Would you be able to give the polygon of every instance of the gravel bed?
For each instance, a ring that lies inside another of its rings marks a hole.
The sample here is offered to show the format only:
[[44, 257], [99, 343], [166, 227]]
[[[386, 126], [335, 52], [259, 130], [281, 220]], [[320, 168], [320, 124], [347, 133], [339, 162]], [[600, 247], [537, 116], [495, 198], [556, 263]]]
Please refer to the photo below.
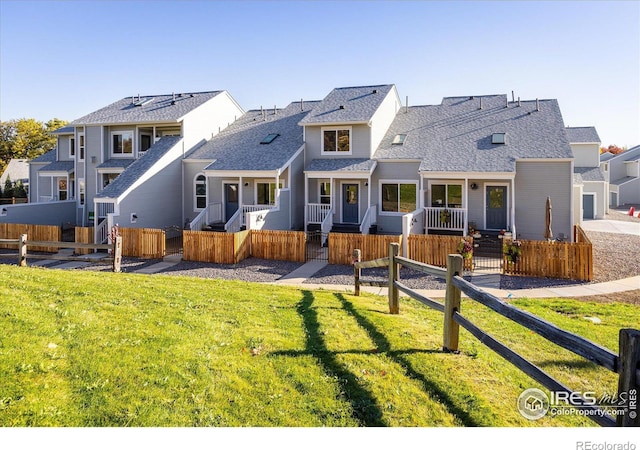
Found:
[[602, 232], [587, 231], [586, 234], [593, 244], [594, 276], [594, 282], [605, 282], [640, 275], [640, 263], [639, 259], [640, 249], [640, 236], [625, 234]]
[[249, 258], [237, 264], [218, 264], [183, 261], [159, 273], [166, 275], [187, 276], [203, 278], [213, 278], [231, 280], [240, 280], [250, 282], [273, 282], [295, 270], [302, 265], [302, 263], [282, 261], [266, 260], [255, 258]]

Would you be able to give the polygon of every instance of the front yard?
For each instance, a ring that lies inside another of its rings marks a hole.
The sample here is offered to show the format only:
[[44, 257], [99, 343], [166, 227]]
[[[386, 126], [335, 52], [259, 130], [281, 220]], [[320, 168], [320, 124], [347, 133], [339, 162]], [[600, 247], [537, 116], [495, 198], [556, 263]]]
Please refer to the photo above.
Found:
[[[360, 297], [322, 290], [316, 291], [234, 281], [207, 280], [177, 277], [63, 271], [2, 265], [0, 269], [0, 369], [0, 425], [9, 426], [385, 426], [592, 426], [590, 421], [576, 417], [546, 417], [534, 423], [520, 416], [515, 406], [519, 393], [537, 384], [481, 344], [462, 330], [460, 355], [442, 353], [442, 315], [404, 298], [399, 316], [389, 315], [385, 298], [366, 295]], [[573, 388], [616, 393], [617, 376], [556, 347], [469, 301], [463, 301], [462, 310], [483, 328]], [[618, 328], [638, 326], [640, 311], [637, 306], [620, 303], [607, 304], [551, 299], [513, 302], [517, 305], [617, 352]], [[587, 318], [599, 317], [598, 324]]]

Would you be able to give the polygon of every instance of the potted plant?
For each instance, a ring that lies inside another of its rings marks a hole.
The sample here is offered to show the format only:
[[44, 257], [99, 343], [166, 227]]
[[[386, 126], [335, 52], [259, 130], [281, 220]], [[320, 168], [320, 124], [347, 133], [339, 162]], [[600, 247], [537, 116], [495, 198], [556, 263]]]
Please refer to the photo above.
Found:
[[508, 261], [513, 263], [517, 263], [520, 258], [522, 249], [521, 248], [522, 242], [517, 240], [512, 240], [514, 241], [509, 241], [505, 242], [503, 249], [505, 255]]
[[462, 255], [464, 259], [469, 259], [472, 257], [473, 251], [473, 247], [471, 243], [469, 241], [462, 239], [458, 245], [457, 249], [458, 253]]
[[450, 222], [451, 218], [451, 212], [447, 209], [445, 209], [441, 211], [440, 216], [440, 221], [445, 224]]

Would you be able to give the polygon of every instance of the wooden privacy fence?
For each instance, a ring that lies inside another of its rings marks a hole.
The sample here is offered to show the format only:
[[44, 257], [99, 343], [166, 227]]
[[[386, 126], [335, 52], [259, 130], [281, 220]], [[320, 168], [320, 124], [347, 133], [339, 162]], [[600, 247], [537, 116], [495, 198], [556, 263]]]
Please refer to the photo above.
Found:
[[[14, 240], [19, 239], [21, 235], [25, 234], [29, 236], [35, 241], [54, 241], [58, 242], [62, 240], [62, 230], [60, 226], [44, 225], [18, 224], [4, 223], [0, 223], [0, 239], [5, 239]], [[50, 252], [53, 253], [58, 251], [58, 246], [32, 246], [32, 251]], [[16, 245], [6, 244], [0, 244], [0, 248], [12, 248]]]
[[[23, 234], [17, 239], [0, 239], [0, 244], [10, 247], [18, 247], [18, 265], [22, 267], [27, 266], [27, 259], [43, 259], [69, 261], [98, 262], [103, 262], [106, 260], [112, 261], [112, 266], [113, 272], [121, 272], [122, 243], [122, 236], [115, 236], [113, 244], [98, 244], [70, 242], [50, 241], [42, 241], [28, 240], [28, 234]], [[28, 247], [35, 248], [72, 248], [76, 249], [75, 253], [78, 254], [78, 249], [101, 250], [106, 250], [110, 251], [110, 256], [98, 259], [84, 256], [77, 256], [53, 254], [46, 255], [40, 254], [36, 255], [27, 253]]]
[[306, 233], [293, 231], [273, 231], [251, 230], [251, 256], [258, 258], [299, 262], [305, 262], [306, 258]]
[[234, 264], [239, 262], [246, 258], [250, 255], [250, 231], [246, 230], [235, 233], [201, 231], [183, 231], [183, 259], [187, 261], [194, 261], [227, 264]]
[[517, 262], [511, 262], [505, 254], [503, 264], [503, 273], [509, 275], [560, 278], [585, 281], [593, 281], [593, 268], [592, 245], [585, 243], [574, 243], [550, 241], [529, 241], [521, 240], [521, 254]]
[[380, 258], [386, 255], [390, 243], [401, 243], [402, 236], [384, 235], [368, 235], [345, 233], [329, 233], [329, 264], [337, 264], [348, 265], [352, 264], [352, 254], [355, 249], [361, 249], [362, 258], [366, 260]]
[[[473, 238], [469, 237], [438, 235], [409, 235], [408, 242], [408, 258], [417, 261], [427, 264], [440, 267], [446, 267], [447, 261], [447, 255], [458, 252], [458, 246], [463, 239], [471, 243], [473, 249]], [[470, 257], [469, 259], [464, 259], [464, 270], [472, 270], [473, 261]]]
[[[94, 227], [75, 227], [74, 234], [75, 232], [75, 243], [94, 243]], [[93, 251], [91, 248], [76, 248], [75, 253], [81, 255], [87, 254]]]
[[[389, 266], [389, 282], [385, 283], [388, 287], [389, 307], [392, 314], [399, 314], [399, 295], [400, 291], [436, 310], [443, 313], [443, 350], [449, 352], [459, 352], [459, 326], [463, 327], [482, 343], [552, 392], [561, 393], [574, 401], [587, 417], [602, 426], [640, 426], [640, 418], [637, 392], [640, 387], [640, 330], [622, 328], [619, 333], [619, 354], [614, 352], [582, 337], [562, 329], [528, 312], [521, 310], [482, 290], [461, 277], [463, 258], [458, 254], [448, 255], [447, 270], [398, 256], [400, 247], [396, 244], [389, 244], [388, 257], [375, 261], [355, 262], [354, 269], [357, 296], [359, 292], [359, 272], [362, 268]], [[575, 392], [511, 349], [474, 324], [471, 320], [461, 314], [461, 295], [463, 291], [472, 301], [476, 301], [502, 316], [523, 326], [551, 342], [619, 375], [617, 399], [626, 399], [626, 405], [617, 404], [615, 418], [610, 412], [584, 399], [579, 392]], [[398, 277], [398, 270], [401, 265], [427, 274], [446, 278], [445, 304], [424, 296], [402, 284]]]
[[165, 233], [162, 229], [139, 228], [119, 228], [119, 232], [123, 239], [123, 256], [143, 258], [163, 258], [165, 254]]

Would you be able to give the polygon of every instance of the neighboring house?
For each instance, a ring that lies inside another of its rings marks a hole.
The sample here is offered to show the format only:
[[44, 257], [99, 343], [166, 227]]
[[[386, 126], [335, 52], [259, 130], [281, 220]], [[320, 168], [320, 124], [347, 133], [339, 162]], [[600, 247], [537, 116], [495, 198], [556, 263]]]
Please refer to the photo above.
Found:
[[[182, 159], [190, 150], [218, 133], [245, 112], [225, 90], [193, 93], [127, 97], [72, 122], [54, 133], [57, 137], [57, 149], [32, 161], [31, 168], [32, 189], [31, 201], [39, 204], [53, 202], [73, 203], [73, 208], [60, 206], [58, 214], [50, 217], [51, 224], [69, 221], [81, 226], [96, 225], [96, 239], [103, 241], [112, 224], [136, 227], [155, 227], [182, 226]], [[30, 213], [40, 215], [36, 206]]]
[[304, 156], [304, 146], [303, 129], [297, 124], [314, 106], [315, 102], [293, 102], [283, 109], [253, 110], [247, 112], [229, 127], [190, 153], [184, 161], [184, 215], [191, 224], [189, 228], [199, 230], [205, 227], [221, 231], [237, 231], [248, 225], [246, 221], [248, 212], [251, 228], [290, 230], [303, 228], [304, 190], [303, 178]]
[[575, 198], [574, 217], [575, 223], [581, 223], [583, 219], [603, 219], [608, 211], [608, 198], [609, 182], [607, 174], [600, 163], [600, 148], [601, 142], [595, 127], [567, 127], [566, 131], [574, 157], [574, 194]]
[[9, 163], [0, 177], [0, 188], [4, 189], [7, 178], [14, 184], [19, 181], [23, 184], [24, 188], [28, 193], [29, 181], [29, 163], [27, 159], [11, 159]]
[[556, 235], [572, 236], [572, 213], [573, 157], [558, 105], [556, 100], [545, 100], [509, 102], [504, 95], [444, 98], [441, 105], [402, 107], [393, 85], [335, 89], [300, 123], [305, 127], [307, 203], [306, 208], [307, 228], [321, 224], [324, 231], [336, 226], [366, 233], [377, 228], [380, 233], [414, 233], [467, 234], [471, 222], [475, 229], [517, 231], [517, 237], [527, 239], [543, 239], [545, 224], [545, 203], [548, 195], [553, 202], [553, 229]]
[[616, 207], [628, 204], [640, 204], [640, 146], [635, 146], [617, 155], [609, 153], [603, 153], [600, 157], [601, 162], [608, 174], [609, 178], [609, 199], [611, 207]]

